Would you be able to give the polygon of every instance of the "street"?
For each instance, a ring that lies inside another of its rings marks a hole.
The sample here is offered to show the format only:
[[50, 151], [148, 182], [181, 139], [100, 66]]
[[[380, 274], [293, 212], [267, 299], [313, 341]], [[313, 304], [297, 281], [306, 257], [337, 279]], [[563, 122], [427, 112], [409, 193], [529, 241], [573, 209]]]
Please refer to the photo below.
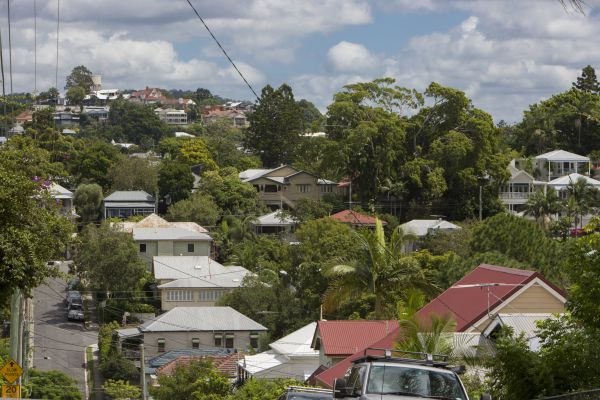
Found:
[[[67, 320], [67, 310], [64, 302], [66, 283], [62, 278], [47, 279], [46, 284], [40, 286], [34, 290], [33, 303], [34, 312], [33, 347], [34, 345], [33, 367], [41, 371], [58, 370], [77, 380], [81, 392], [85, 394], [85, 372], [84, 368], [85, 358], [85, 348], [91, 344], [97, 342], [97, 331], [85, 330], [82, 322], [71, 322]], [[67, 272], [67, 266], [61, 264], [61, 272]]]

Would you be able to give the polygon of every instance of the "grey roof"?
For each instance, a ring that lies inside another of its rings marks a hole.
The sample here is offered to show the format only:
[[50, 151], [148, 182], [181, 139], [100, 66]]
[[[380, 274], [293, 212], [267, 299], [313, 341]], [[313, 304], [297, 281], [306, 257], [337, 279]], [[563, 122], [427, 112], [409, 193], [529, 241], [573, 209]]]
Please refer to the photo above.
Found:
[[555, 179], [547, 183], [548, 186], [551, 186], [559, 190], [565, 188], [570, 184], [574, 184], [580, 179], [584, 179], [588, 185], [591, 185], [597, 188], [600, 187], [600, 181], [594, 179], [577, 173], [571, 173], [573, 174], [566, 175]]
[[576, 162], [588, 162], [591, 160], [587, 157], [583, 156], [577, 154], [562, 150], [556, 150], [536, 156], [535, 159], [546, 160], [552, 162], [565, 162], [569, 161]]
[[110, 195], [104, 198], [104, 202], [110, 201], [115, 202], [154, 202], [155, 200], [153, 196], [144, 191], [115, 191]]
[[158, 287], [161, 288], [188, 287], [200, 288], [221, 287], [226, 288], [239, 287], [243, 279], [250, 271], [240, 266], [224, 266], [206, 256], [153, 256], [154, 276], [156, 280], [173, 280]]
[[116, 331], [119, 338], [127, 338], [134, 337], [140, 335], [141, 335], [141, 333], [137, 327], [135, 328], [127, 328], [117, 329]]
[[212, 241], [211, 237], [205, 233], [195, 232], [185, 229], [174, 227], [157, 227], [141, 228], [133, 227], [133, 235], [134, 241], [151, 241], [160, 240], [191, 241]]
[[144, 332], [207, 331], [266, 331], [267, 328], [249, 318], [230, 307], [176, 307], [156, 318], [155, 320], [146, 322], [139, 327], [140, 331]]
[[67, 189], [58, 184], [54, 182], [53, 181], [50, 187], [50, 194], [53, 198], [58, 199], [72, 199], [73, 197], [73, 193]]

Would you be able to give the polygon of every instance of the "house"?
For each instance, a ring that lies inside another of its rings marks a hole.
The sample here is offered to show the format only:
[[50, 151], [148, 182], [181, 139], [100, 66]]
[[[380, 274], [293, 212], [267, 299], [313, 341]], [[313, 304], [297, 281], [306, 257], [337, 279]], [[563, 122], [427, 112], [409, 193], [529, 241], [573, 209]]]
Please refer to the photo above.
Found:
[[244, 352], [240, 351], [226, 353], [224, 354], [217, 354], [196, 356], [192, 355], [182, 355], [164, 364], [156, 369], [155, 372], [157, 378], [153, 383], [158, 386], [158, 377], [162, 375], [171, 376], [177, 367], [188, 365], [197, 360], [210, 360], [217, 371], [229, 379], [232, 384], [238, 381], [238, 374], [237, 363], [244, 358]]
[[503, 328], [507, 327], [511, 328], [516, 338], [522, 334], [527, 341], [531, 351], [538, 351], [540, 347], [540, 340], [538, 336], [538, 330], [537, 323], [544, 320], [556, 318], [556, 314], [546, 313], [531, 313], [509, 314], [499, 313], [480, 335], [486, 338], [492, 338], [496, 332]]
[[84, 106], [82, 113], [99, 122], [106, 122], [108, 119], [110, 108], [107, 106]]
[[[545, 191], [547, 187], [559, 186], [564, 188], [575, 177], [584, 176], [589, 179], [591, 168], [590, 158], [562, 150], [556, 150], [536, 156], [532, 159], [513, 159], [507, 167], [511, 177], [501, 190], [500, 199], [507, 207], [511, 211], [516, 213], [524, 211], [525, 205], [531, 194], [537, 191]], [[564, 185], [566, 176], [571, 176]]]
[[576, 183], [578, 180], [583, 179], [589, 185], [596, 189], [600, 189], [600, 181], [578, 173], [571, 173], [571, 174], [560, 177], [552, 180], [547, 183], [547, 187], [552, 187], [557, 193], [560, 198], [564, 199], [568, 198], [568, 189], [569, 185]]
[[15, 117], [16, 124], [18, 125], [22, 125], [26, 122], [32, 122], [33, 120], [33, 112], [35, 111], [29, 110], [25, 110]]
[[[327, 345], [329, 349], [325, 353], [336, 353], [335, 362], [329, 365], [321, 362], [319, 369], [307, 380], [311, 384], [333, 389], [334, 379], [343, 377], [348, 369], [352, 366], [352, 362], [359, 357], [363, 356], [366, 348], [392, 348], [400, 331], [398, 320], [388, 321], [320, 321], [313, 342], [313, 349], [316, 344], [317, 332], [322, 343], [320, 348]], [[320, 357], [322, 352], [320, 349]]]
[[103, 214], [105, 219], [114, 217], [123, 218], [127, 218], [134, 215], [148, 215], [156, 212], [156, 206], [154, 197], [144, 191], [115, 191], [115, 192], [103, 199]]
[[239, 174], [240, 179], [244, 182], [252, 184], [256, 188], [260, 198], [266, 205], [274, 210], [282, 208], [294, 208], [297, 200], [303, 198], [319, 201], [325, 195], [334, 193], [337, 183], [332, 181], [327, 180], [310, 173], [296, 169], [287, 165], [272, 169], [251, 169], [244, 171]]
[[76, 216], [73, 204], [73, 198], [74, 196], [72, 192], [58, 184], [53, 181], [49, 188], [50, 196], [55, 199], [60, 209], [59, 210], [60, 213], [68, 217], [76, 217]]
[[[356, 228], [374, 228], [376, 223], [376, 218], [372, 216], [365, 215], [353, 210], [344, 210], [330, 216], [329, 217], [342, 223], [348, 224]], [[386, 225], [388, 222], [381, 221], [382, 225]]]
[[279, 209], [275, 211], [259, 217], [251, 223], [254, 227], [257, 234], [290, 234], [298, 223], [293, 217], [284, 215]]
[[160, 89], [147, 87], [139, 91], [135, 91], [131, 93], [130, 98], [129, 96], [130, 101], [142, 103], [143, 105], [159, 103], [166, 98]]
[[183, 110], [177, 110], [172, 108], [168, 108], [164, 109], [159, 107], [154, 110], [155, 115], [157, 115], [159, 119], [163, 121], [168, 125], [188, 125], [188, 118], [187, 113]]
[[78, 125], [80, 120], [80, 115], [78, 112], [68, 111], [57, 111], [53, 113], [54, 122], [56, 125], [67, 126]]
[[328, 368], [343, 360], [357, 351], [361, 350], [369, 346], [373, 343], [381, 339], [399, 327], [397, 320], [341, 320], [329, 321], [319, 320], [313, 336], [311, 347], [319, 352], [319, 364]]
[[160, 295], [162, 310], [169, 310], [181, 306], [214, 306], [223, 295], [242, 284], [243, 280], [250, 272], [241, 266], [224, 266], [207, 256], [154, 256], [153, 261], [153, 272]]
[[233, 109], [227, 109], [223, 106], [206, 106], [202, 111], [202, 120], [204, 124], [209, 124], [217, 121], [221, 119], [225, 119], [230, 120], [233, 126], [238, 127], [245, 127], [249, 125], [248, 120], [244, 111]]
[[268, 329], [230, 307], [176, 307], [157, 317], [135, 328], [125, 328], [117, 331], [120, 345], [126, 339], [140, 338], [145, 346], [147, 357], [151, 358], [173, 350], [184, 349], [218, 348], [244, 350], [258, 348], [258, 337], [261, 332], [266, 332]]
[[264, 352], [253, 355], [247, 355], [237, 363], [240, 371], [239, 375], [241, 380], [245, 380], [249, 378], [272, 379], [284, 378], [285, 379], [295, 379], [301, 381], [305, 381], [319, 366], [319, 351], [312, 349], [311, 346], [313, 337], [317, 323], [313, 322], [268, 345], [270, 349]]
[[425, 306], [417, 313], [425, 319], [431, 314], [438, 315], [452, 315], [456, 322], [456, 332], [477, 333], [482, 333], [499, 314], [558, 313], [564, 313], [566, 300], [564, 292], [535, 271], [523, 270], [485, 264], [481, 264], [476, 268]]
[[442, 219], [415, 219], [400, 225], [402, 231], [406, 234], [411, 234], [418, 237], [423, 237], [429, 234], [439, 231], [450, 232], [463, 229], [459, 226], [449, 222]]
[[186, 229], [178, 227], [135, 227], [132, 229], [133, 239], [138, 249], [140, 255], [147, 263], [150, 270], [153, 265], [153, 257], [158, 256], [209, 256], [212, 240], [211, 236], [205, 233], [196, 232]]

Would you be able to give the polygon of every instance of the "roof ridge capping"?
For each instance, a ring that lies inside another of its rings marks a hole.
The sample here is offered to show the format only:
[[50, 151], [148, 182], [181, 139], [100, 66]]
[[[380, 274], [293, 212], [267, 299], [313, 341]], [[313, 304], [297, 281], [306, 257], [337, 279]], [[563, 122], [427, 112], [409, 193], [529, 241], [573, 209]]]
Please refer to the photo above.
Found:
[[474, 269], [482, 268], [494, 271], [501, 272], [509, 273], [509, 274], [526, 276], [541, 275], [536, 271], [528, 270], [516, 268], [507, 267], [494, 265], [490, 264], [483, 263], [479, 265]]

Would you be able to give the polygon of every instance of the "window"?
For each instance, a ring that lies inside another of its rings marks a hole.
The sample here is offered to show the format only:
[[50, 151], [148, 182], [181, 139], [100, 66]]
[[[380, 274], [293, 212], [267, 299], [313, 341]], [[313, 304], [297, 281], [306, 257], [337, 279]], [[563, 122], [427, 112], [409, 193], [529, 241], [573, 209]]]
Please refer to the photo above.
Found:
[[230, 349], [234, 348], [234, 334], [230, 332], [229, 332], [225, 334], [225, 347]]
[[320, 188], [321, 193], [332, 193], [333, 191], [333, 186], [331, 185], [321, 185]]
[[199, 349], [199, 346], [200, 342], [199, 338], [192, 338], [192, 348], [195, 349]]
[[352, 369], [349, 376], [347, 380], [347, 387], [351, 394], [357, 394], [362, 392], [362, 389], [366, 370], [366, 366], [357, 366]]
[[277, 185], [265, 185], [264, 188], [264, 192], [267, 193], [274, 193], [279, 191], [279, 186]]
[[194, 244], [192, 243], [188, 243], [187, 246], [187, 252], [193, 253], [194, 251]]
[[220, 299], [226, 291], [224, 290], [203, 290], [199, 292], [199, 300], [202, 301], [209, 302], [216, 301]]
[[164, 353], [165, 351], [165, 342], [166, 342], [164, 338], [158, 338], [157, 341], [158, 353]]
[[250, 333], [250, 346], [255, 349], [258, 349], [258, 342], [259, 336], [258, 332], [254, 332]]
[[171, 290], [167, 291], [167, 301], [193, 301], [193, 292], [189, 290]]
[[297, 190], [298, 192], [303, 193], [309, 193], [310, 191], [310, 185], [308, 184], [298, 184], [297, 186], [296, 184]]
[[221, 333], [215, 333], [214, 336], [214, 343], [215, 347], [222, 347], [223, 345], [223, 334]]
[[142, 243], [139, 246], [139, 250], [141, 253], [145, 253], [146, 251], [146, 244]]

